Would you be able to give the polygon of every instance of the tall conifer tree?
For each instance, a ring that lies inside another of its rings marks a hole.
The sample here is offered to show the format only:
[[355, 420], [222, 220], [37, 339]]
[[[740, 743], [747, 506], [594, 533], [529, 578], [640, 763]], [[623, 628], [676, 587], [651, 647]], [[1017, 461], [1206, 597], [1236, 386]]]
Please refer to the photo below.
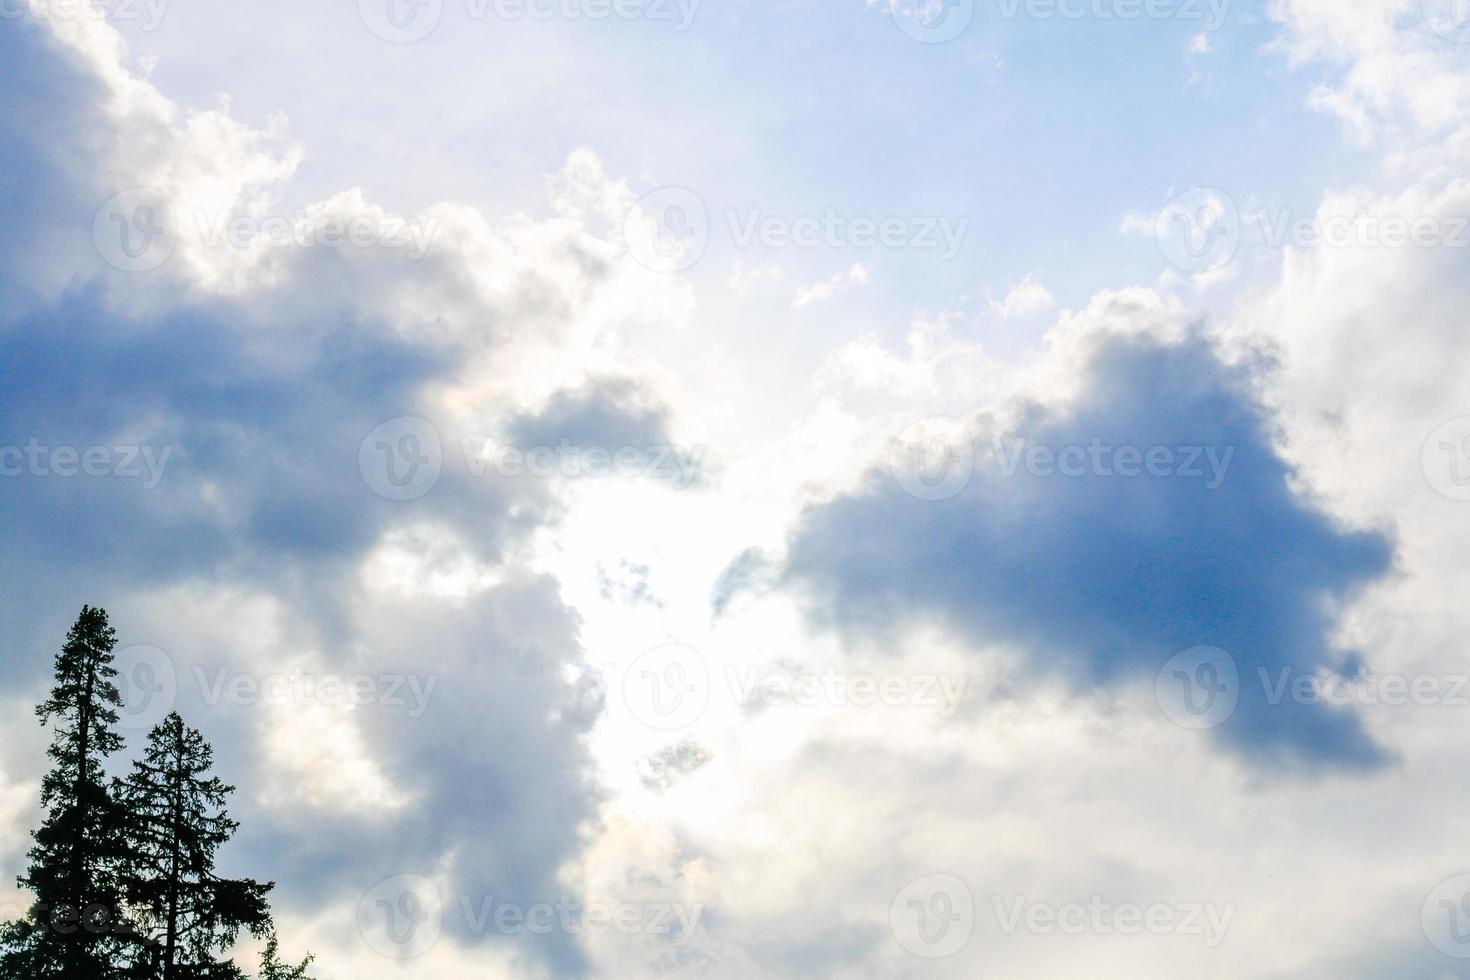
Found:
[[0, 975], [34, 980], [111, 980], [121, 975], [117, 967], [130, 936], [120, 910], [121, 813], [104, 780], [103, 761], [122, 746], [121, 737], [114, 731], [121, 699], [114, 680], [113, 651], [116, 639], [104, 610], [84, 606], [55, 662], [55, 682], [49, 698], [35, 709], [41, 723], [55, 728], [48, 754], [53, 766], [42, 781], [43, 824], [34, 832], [28, 870], [17, 882], [36, 896], [24, 919], [6, 925], [0, 938]]
[[243, 976], [236, 966], [221, 957], [244, 929], [259, 937], [268, 934], [271, 920], [266, 895], [274, 884], [219, 877], [215, 872], [215, 851], [233, 836], [238, 826], [225, 811], [226, 799], [235, 790], [211, 774], [212, 748], [174, 712], [150, 732], [144, 754], [116, 792], [128, 815], [128, 860], [122, 884], [131, 917], [144, 941], [138, 948], [138, 975], [165, 980], [221, 980]]
[[23, 919], [0, 926], [0, 980], [243, 980], [245, 973], [222, 955], [244, 930], [270, 940], [261, 959], [261, 980], [306, 980], [310, 957], [295, 966], [281, 961], [266, 898], [274, 883], [222, 878], [215, 873], [215, 853], [238, 829], [223, 808], [232, 788], [211, 775], [212, 749], [176, 712], [150, 732], [145, 752], [127, 779], [104, 782], [104, 762], [123, 745], [115, 729], [121, 704], [113, 658], [116, 637], [103, 610], [84, 606], [55, 662], [55, 682], [48, 699], [36, 708], [41, 723], [55, 728], [48, 754], [53, 765], [42, 781], [43, 824], [34, 832], [28, 870], [17, 882], [35, 895]]

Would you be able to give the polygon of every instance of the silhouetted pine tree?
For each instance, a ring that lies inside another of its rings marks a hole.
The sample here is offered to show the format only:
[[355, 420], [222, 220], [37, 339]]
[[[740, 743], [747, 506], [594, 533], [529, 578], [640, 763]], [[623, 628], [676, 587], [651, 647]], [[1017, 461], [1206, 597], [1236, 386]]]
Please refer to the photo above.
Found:
[[279, 960], [279, 950], [277, 937], [273, 932], [261, 957], [261, 971], [259, 980], [310, 980], [306, 971], [315, 958], [309, 955], [299, 965], [291, 966]]
[[198, 731], [188, 728], [178, 713], [172, 713], [150, 732], [143, 759], [134, 762], [132, 772], [116, 792], [127, 813], [128, 861], [122, 881], [131, 919], [145, 942], [137, 948], [135, 975], [163, 980], [230, 980], [244, 976], [238, 968], [218, 955], [234, 943], [243, 927], [258, 937], [268, 934], [271, 919], [265, 896], [274, 884], [221, 878], [214, 871], [216, 850], [233, 836], [238, 826], [223, 809], [232, 788], [210, 774], [213, 751]]
[[117, 641], [104, 610], [84, 606], [55, 662], [55, 684], [48, 699], [35, 710], [42, 724], [56, 726], [48, 754], [53, 764], [42, 783], [42, 801], [47, 816], [35, 832], [27, 871], [17, 882], [36, 896], [24, 919], [6, 925], [0, 937], [0, 976], [30, 980], [109, 980], [121, 976], [116, 965], [130, 936], [119, 910], [120, 812], [103, 779], [103, 760], [121, 747], [122, 740], [113, 730], [121, 700], [115, 683], [112, 651]]

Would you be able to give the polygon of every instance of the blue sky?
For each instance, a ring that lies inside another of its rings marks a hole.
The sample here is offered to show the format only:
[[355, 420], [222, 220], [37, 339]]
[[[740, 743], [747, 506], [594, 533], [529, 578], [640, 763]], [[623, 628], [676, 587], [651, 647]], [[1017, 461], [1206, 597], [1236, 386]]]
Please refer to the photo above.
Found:
[[[306, 11], [281, 3], [259, 13], [208, 3], [165, 18], [156, 32], [135, 31], [137, 51], [157, 52], [156, 84], [198, 106], [228, 92], [235, 116], [262, 128], [276, 111], [312, 137], [291, 189], [301, 203], [351, 185], [392, 209], [409, 212], [446, 200], [475, 204], [494, 217], [537, 210], [544, 175], [577, 146], [594, 146], [608, 169], [641, 189], [675, 184], [696, 190], [718, 216], [729, 208], [799, 215], [831, 207], [855, 215], [920, 214], [970, 218], [962, 251], [945, 263], [929, 253], [866, 255], [893, 268], [896, 285], [845, 312], [869, 330], [1044, 270], [1053, 293], [1072, 306], [1108, 285], [1150, 283], [1162, 268], [1151, 241], [1118, 242], [1117, 223], [1127, 211], [1156, 208], [1175, 190], [1205, 183], [1276, 206], [1307, 210], [1358, 154], [1335, 121], [1305, 104], [1321, 73], [1296, 70], [1279, 49], [1261, 3], [1230, 4], [1221, 30], [1196, 17], [1131, 20], [1003, 18], [997, 4], [982, 4], [969, 29], [950, 44], [915, 44], [880, 6], [851, 11], [838, 4], [706, 2], [697, 6], [687, 31], [670, 22], [474, 18], [466, 4], [448, 4], [436, 31], [417, 44], [391, 46], [365, 31], [348, 5]], [[698, 275], [722, 276], [738, 251], [724, 220]], [[837, 271], [850, 257], [825, 250], [805, 258], [812, 279]], [[1190, 55], [1191, 39], [1208, 37], [1210, 53]], [[257, 55], [242, 57], [240, 38], [257, 38]], [[1250, 145], [1269, 146], [1272, 153], [1240, 153]], [[1006, 338], [1014, 350], [1035, 336]], [[725, 324], [745, 337], [751, 324]]]
[[[156, 711], [176, 707], [215, 744], [243, 826], [229, 866], [279, 881], [275, 907], [288, 953], [316, 952], [319, 977], [1148, 977], [1457, 977], [1470, 953], [1461, 813], [1469, 806], [1464, 511], [1469, 504], [1470, 44], [1451, 0], [1291, 0], [1230, 4], [1218, 25], [1176, 13], [1122, 20], [1109, 0], [1054, 17], [1044, 0], [979, 2], [963, 32], [938, 44], [913, 37], [951, 0], [702, 1], [685, 28], [649, 17], [475, 17], [476, 3], [118, 3], [87, 4], [12, 3], [0, 26], [0, 525], [6, 532], [0, 886], [21, 870], [45, 740], [30, 718], [55, 648], [83, 602], [109, 608], [121, 639], [130, 746]], [[379, 37], [390, 12], [442, 11], [433, 32], [404, 44]]]

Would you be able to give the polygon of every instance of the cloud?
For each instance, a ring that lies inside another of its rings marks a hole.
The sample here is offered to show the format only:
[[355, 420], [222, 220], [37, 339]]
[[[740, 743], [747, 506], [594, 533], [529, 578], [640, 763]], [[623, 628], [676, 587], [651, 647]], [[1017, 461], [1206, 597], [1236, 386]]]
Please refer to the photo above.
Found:
[[852, 285], [861, 285], [866, 283], [870, 276], [871, 269], [860, 261], [853, 264], [847, 272], [838, 274], [820, 283], [798, 289], [793, 302], [793, 309], [801, 309], [813, 303], [824, 302], [840, 291]]
[[999, 301], [991, 299], [989, 306], [992, 313], [1005, 319], [1029, 316], [1045, 312], [1055, 308], [1055, 301], [1049, 292], [1040, 282], [1036, 273], [1025, 277], [1011, 288], [1003, 299]]
[[[1346, 530], [1293, 490], [1293, 471], [1272, 446], [1270, 419], [1252, 397], [1249, 368], [1225, 364], [1208, 342], [1197, 337], [1172, 343], [1143, 335], [1099, 340], [1085, 366], [1075, 403], [1063, 409], [1022, 405], [1015, 428], [988, 434], [1001, 439], [990, 452], [983, 445], [976, 472], [960, 492], [928, 500], [910, 493], [887, 471], [873, 470], [863, 491], [812, 508], [793, 535], [786, 568], [787, 581], [809, 589], [814, 616], [850, 633], [885, 633], [935, 614], [978, 643], [1002, 640], [1019, 645], [1035, 673], [1059, 673], [1082, 689], [1152, 678], [1172, 655], [1201, 644], [1225, 648], [1236, 660], [1242, 677], [1239, 708], [1218, 731], [1228, 745], [1262, 764], [1363, 767], [1386, 759], [1352, 714], [1301, 704], [1270, 704], [1257, 672], [1337, 670], [1351, 659], [1332, 643], [1333, 609], [1389, 569], [1390, 542], [1379, 533]], [[1218, 486], [1204, 476], [1206, 453], [1200, 452], [1200, 479], [1184, 476], [1184, 464], [1164, 475], [1119, 476], [1107, 462], [1086, 465], [1074, 476], [1006, 463], [1018, 440], [1059, 452], [1068, 447], [1194, 447], [1214, 453]]]
[[[243, 788], [235, 810], [251, 830], [231, 854], [281, 882], [276, 905], [299, 924], [329, 913], [350, 924], [359, 898], [383, 877], [411, 872], [440, 880], [449, 895], [493, 895], [525, 905], [566, 894], [561, 876], [602, 804], [586, 739], [602, 708], [601, 684], [584, 663], [577, 618], [552, 579], [523, 568], [528, 541], [561, 513], [546, 483], [477, 473], [454, 451], [461, 438], [515, 428], [524, 436], [667, 443], [667, 412], [611, 338], [628, 318], [644, 323], [681, 316], [680, 287], [638, 268], [611, 230], [629, 193], [582, 150], [552, 182], [554, 218], [491, 223], [475, 209], [444, 205], [414, 217], [435, 230], [427, 251], [257, 241], [244, 248], [208, 239], [197, 223], [178, 222], [173, 252], [155, 270], [131, 273], [108, 264], [92, 230], [104, 201], [126, 186], [156, 186], [177, 216], [269, 214], [297, 159], [278, 126], [256, 132], [220, 108], [189, 114], [127, 70], [120, 38], [100, 17], [42, 21], [27, 15], [1, 31], [0, 146], [25, 180], [25, 192], [1, 190], [8, 217], [0, 250], [0, 294], [11, 300], [0, 328], [0, 448], [165, 453], [155, 481], [51, 466], [0, 479], [8, 552], [24, 573], [7, 575], [0, 611], [7, 624], [6, 665], [21, 698], [44, 687], [53, 651], [83, 601], [109, 607], [125, 644], [155, 644], [176, 668], [178, 707], [219, 745], [220, 771]], [[221, 669], [254, 678], [304, 668], [338, 676], [395, 674], [437, 679], [433, 697], [419, 717], [371, 706], [283, 713], [270, 705], [219, 703], [197, 679]], [[415, 500], [392, 500], [377, 490], [362, 453], [376, 426], [407, 415], [440, 434], [438, 480]], [[512, 947], [523, 964], [569, 977], [587, 967], [578, 936], [525, 939], [476, 932], [449, 923], [446, 948]], [[305, 220], [397, 220], [354, 190], [303, 209]], [[5, 798], [30, 789], [31, 770], [7, 767]], [[35, 726], [24, 711], [13, 720], [29, 743]]]
[[742, 593], [773, 585], [771, 563], [760, 548], [752, 547], [744, 550], [731, 561], [718, 577], [711, 592], [710, 604], [713, 615], [717, 618], [724, 615], [734, 600]]
[[685, 739], [667, 747], [658, 753], [643, 760], [640, 765], [640, 778], [646, 787], [655, 790], [666, 790], [707, 764], [713, 756], [707, 748], [690, 739]]
[[765, 282], [779, 280], [783, 275], [783, 271], [777, 264], [770, 262], [749, 265], [742, 259], [737, 259], [732, 266], [727, 282], [728, 288], [739, 294], [749, 293], [756, 285]]
[[[0, 81], [0, 97], [6, 108], [0, 115], [0, 163], [9, 177], [0, 187], [0, 214], [5, 216], [6, 234], [0, 236], [0, 267], [8, 273], [0, 278], [0, 323], [39, 299], [54, 297], [68, 282], [70, 272], [82, 262], [96, 261], [88, 234], [98, 200], [93, 200], [94, 161], [105, 160], [108, 144], [105, 85], [85, 65], [61, 52], [44, 24], [26, 17], [6, 19], [6, 30], [0, 33], [0, 59], [8, 66]], [[44, 131], [49, 139], [35, 138]]]
[[[893, 942], [890, 902], [913, 877], [945, 869], [975, 886], [983, 921], [965, 953], [923, 967], [935, 975], [1255, 976], [1438, 975], [1448, 961], [1426, 946], [1417, 917], [1423, 894], [1455, 866], [1464, 726], [1444, 706], [1267, 707], [1251, 694], [1219, 733], [1232, 754], [1174, 728], [1153, 703], [1152, 678], [1169, 653], [1205, 641], [1230, 649], [1249, 684], [1256, 669], [1462, 675], [1463, 515], [1426, 480], [1420, 455], [1436, 427], [1467, 411], [1465, 250], [1285, 249], [1281, 285], [1253, 296], [1204, 342], [1184, 328], [1183, 300], [1130, 289], [1060, 314], [1037, 365], [983, 348], [984, 298], [916, 317], [907, 337], [878, 321], [827, 358], [811, 391], [774, 399], [757, 383], [770, 364], [698, 318], [686, 283], [628, 263], [616, 227], [636, 196], [584, 148], [547, 179], [546, 216], [495, 217], [449, 202], [399, 216], [351, 186], [286, 213], [298, 152], [284, 122], [244, 126], [225, 104], [190, 112], [137, 78], [109, 30], [16, 18], [0, 32], [0, 165], [18, 178], [0, 188], [0, 442], [171, 447], [163, 480], [0, 479], [0, 512], [13, 568], [0, 601], [11, 681], [0, 803], [8, 868], [22, 861], [44, 741], [26, 710], [80, 601], [109, 605], [126, 642], [157, 642], [178, 664], [180, 708], [214, 738], [246, 832], [228, 854], [245, 872], [279, 879], [283, 934], [337, 976], [377, 976], [388, 965], [353, 928], [357, 898], [386, 875], [429, 876], [449, 901], [670, 898], [707, 906], [697, 941], [677, 950], [650, 937], [494, 938], [453, 917], [439, 946], [404, 972], [477, 979], [536, 976], [909, 976], [919, 963]], [[1388, 5], [1293, 1], [1272, 7], [1325, 76], [1316, 102], [1361, 127], [1408, 189], [1329, 193], [1323, 212], [1470, 214], [1458, 167], [1452, 49], [1389, 35]], [[618, 692], [603, 685], [645, 635], [696, 641], [715, 668], [779, 662], [881, 675], [939, 670], [974, 681], [958, 714], [771, 705], [727, 723], [718, 700], [692, 736], [620, 740]], [[459, 440], [497, 435], [583, 445], [685, 434], [691, 401], [743, 452], [706, 494], [606, 481], [569, 487], [470, 471]], [[1184, 942], [1001, 934], [988, 919], [992, 896], [1053, 900], [1224, 896], [1241, 907], [1228, 943], [1206, 954]], [[407, 672], [439, 681], [421, 718], [382, 705], [308, 710], [208, 703], [192, 672]], [[1005, 474], [993, 450], [1091, 440], [1231, 444], [1223, 482]], [[961, 416], [981, 454], [976, 476], [953, 498], [920, 501], [899, 490], [874, 446], [917, 417]], [[151, 274], [122, 274], [99, 257], [91, 223], [107, 197], [137, 183], [159, 184], [190, 221], [171, 260]], [[425, 251], [209, 242], [192, 217], [202, 212], [432, 228]], [[439, 482], [418, 501], [383, 500], [359, 473], [361, 440], [378, 423], [407, 413], [433, 425], [444, 449]], [[1394, 861], [1360, 862], [1351, 894], [1338, 894], [1344, 855], [1396, 835]], [[806, 315], [856, 282], [850, 271], [812, 286]], [[765, 292], [767, 266], [737, 267], [729, 286]], [[1295, 778], [1335, 766], [1359, 769], [1351, 779]], [[1131, 230], [1154, 237], [1160, 215], [1147, 214]], [[684, 377], [648, 376], [661, 357]]]
[[565, 475], [644, 475], [664, 479], [683, 489], [700, 485], [706, 480], [702, 448], [677, 446], [668, 428], [669, 409], [638, 381], [624, 377], [595, 378], [578, 387], [558, 390], [539, 411], [516, 413], [505, 426], [510, 444], [535, 466], [537, 460], [553, 455], [563, 460]]
[[[1339, 117], [1360, 145], [1384, 147], [1389, 167], [1421, 175], [1448, 170], [1463, 159], [1465, 140], [1470, 133], [1463, 108], [1470, 100], [1470, 81], [1460, 56], [1465, 34], [1456, 0], [1360, 0], [1349, 5], [1322, 0], [1282, 0], [1269, 6], [1269, 15], [1282, 26], [1281, 34], [1274, 46], [1297, 65], [1310, 64], [1324, 68], [1329, 74], [1312, 92], [1311, 105]], [[1452, 143], [1460, 149], [1445, 153]]]
[[509, 436], [519, 446], [554, 446], [565, 441], [576, 447], [653, 447], [669, 444], [667, 409], [658, 403], [633, 380], [626, 378], [597, 378], [578, 388], [558, 390], [540, 412], [519, 414], [509, 424]]
[[1186, 86], [1192, 87], [1203, 82], [1208, 87], [1213, 84], [1213, 73], [1201, 70], [1199, 62], [1214, 51], [1213, 44], [1210, 32], [1204, 31], [1192, 36], [1187, 43], [1186, 60], [1189, 70]]

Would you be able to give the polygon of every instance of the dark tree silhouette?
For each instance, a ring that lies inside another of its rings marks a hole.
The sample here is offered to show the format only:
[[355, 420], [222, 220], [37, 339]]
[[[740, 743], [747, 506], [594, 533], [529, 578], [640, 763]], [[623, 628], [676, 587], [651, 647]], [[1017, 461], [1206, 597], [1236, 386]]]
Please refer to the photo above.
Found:
[[307, 971], [314, 958], [309, 955], [298, 965], [292, 966], [280, 961], [277, 935], [272, 933], [262, 954], [260, 980], [310, 980]]
[[135, 950], [136, 975], [165, 980], [230, 980], [244, 976], [232, 962], [221, 957], [244, 929], [261, 938], [270, 932], [271, 919], [266, 897], [274, 883], [222, 878], [215, 873], [215, 851], [232, 837], [239, 826], [225, 812], [225, 802], [234, 789], [211, 774], [212, 748], [174, 712], [150, 732], [143, 758], [134, 762], [131, 774], [117, 785], [117, 796], [127, 813], [128, 861], [121, 881], [131, 917], [142, 941]]
[[232, 788], [211, 775], [212, 749], [176, 712], [150, 732], [144, 756], [126, 779], [104, 783], [103, 763], [123, 745], [115, 730], [122, 701], [113, 679], [116, 637], [103, 610], [85, 606], [55, 661], [55, 683], [48, 699], [36, 709], [41, 723], [56, 728], [48, 753], [53, 765], [41, 784], [45, 819], [33, 835], [28, 870], [17, 882], [36, 896], [23, 919], [0, 926], [0, 980], [243, 980], [247, 976], [223, 954], [245, 930], [269, 941], [261, 958], [261, 980], [307, 980], [311, 956], [294, 966], [281, 962], [266, 896], [275, 883], [223, 878], [215, 873], [215, 853], [239, 828], [223, 809]]
[[130, 940], [127, 924], [120, 912], [121, 814], [104, 781], [103, 761], [122, 746], [114, 729], [121, 700], [114, 678], [113, 653], [116, 637], [103, 610], [84, 606], [55, 662], [55, 684], [48, 699], [36, 709], [41, 724], [56, 726], [48, 754], [53, 764], [42, 783], [43, 824], [34, 833], [28, 869], [17, 881], [36, 897], [23, 919], [6, 925], [0, 937], [0, 975], [35, 980], [109, 980], [122, 976], [116, 965]]

